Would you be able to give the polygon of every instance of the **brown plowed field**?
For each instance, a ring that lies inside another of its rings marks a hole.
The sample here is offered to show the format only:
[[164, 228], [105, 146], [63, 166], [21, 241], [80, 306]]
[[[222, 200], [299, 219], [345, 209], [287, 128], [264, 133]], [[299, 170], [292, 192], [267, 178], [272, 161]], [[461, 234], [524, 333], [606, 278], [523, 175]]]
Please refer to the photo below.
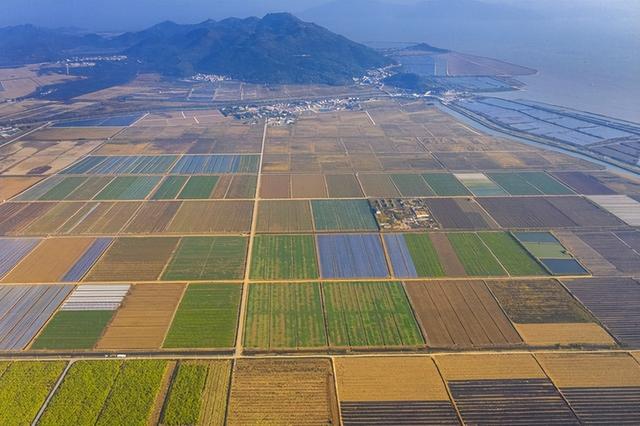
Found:
[[449, 399], [444, 383], [432, 359], [427, 357], [365, 357], [349, 358], [344, 357], [335, 359], [336, 378], [341, 401], [448, 401]]
[[261, 178], [260, 197], [268, 199], [287, 198], [291, 198], [291, 190], [290, 175], [263, 175]]
[[479, 347], [504, 346], [521, 344], [522, 340], [493, 297], [486, 286], [482, 281], [447, 281], [443, 282], [406, 283], [405, 286], [418, 320], [425, 334], [428, 346], [435, 347]]
[[554, 206], [579, 226], [584, 227], [589, 227], [624, 226], [625, 224], [612, 214], [588, 201], [584, 198], [578, 197], [549, 197], [547, 200]]
[[136, 212], [142, 203], [138, 202], [103, 202], [95, 204], [89, 212], [70, 219], [65, 226], [69, 225], [67, 233], [76, 234], [117, 234], [132, 217]]
[[391, 179], [389, 175], [383, 174], [359, 174], [358, 178], [367, 197], [400, 197], [400, 194]]
[[104, 350], [131, 349], [155, 349], [160, 348], [179, 302], [185, 287], [181, 284], [144, 284], [134, 286], [113, 318], [97, 344], [95, 349]]
[[258, 209], [257, 230], [259, 232], [272, 233], [284, 233], [306, 231], [312, 231], [313, 227], [310, 203], [308, 201], [298, 200], [284, 201], [286, 200], [271, 200], [269, 201], [260, 201]]
[[16, 195], [40, 181], [43, 178], [39, 177], [0, 177], [0, 201], [6, 200]]
[[212, 199], [223, 199], [226, 195], [229, 190], [232, 180], [233, 182], [234, 176], [227, 174], [219, 176], [217, 184], [215, 186], [211, 196]]
[[0, 235], [18, 235], [31, 223], [36, 219], [40, 217], [53, 207], [55, 203], [32, 203], [18, 210], [4, 221], [4, 217], [0, 218]]
[[323, 175], [291, 175], [291, 182], [292, 198], [327, 198], [327, 189], [324, 177]]
[[501, 197], [495, 198], [485, 197], [477, 200], [501, 226], [507, 228], [553, 228], [572, 227], [577, 225], [574, 222], [544, 198], [540, 197]]
[[[257, 181], [257, 175], [237, 175], [233, 177], [228, 190], [225, 198], [230, 199], [241, 199], [254, 198], [255, 196]], [[220, 185], [220, 181], [218, 181], [218, 185]]]
[[464, 268], [445, 233], [431, 233], [429, 236], [439, 257], [440, 262], [442, 265], [445, 272], [446, 276], [467, 276]]
[[84, 281], [97, 282], [122, 281], [152, 281], [158, 278], [169, 260], [179, 240], [177, 237], [129, 237], [117, 239], [109, 248], [88, 274]]
[[251, 227], [251, 222], [253, 206], [253, 201], [195, 201], [193, 202], [184, 202], [171, 223], [168, 228], [168, 232], [183, 234], [196, 233], [237, 233], [248, 232]]
[[627, 353], [565, 353], [559, 354], [545, 353], [535, 355], [544, 369], [556, 385], [561, 388], [574, 388], [581, 387], [585, 388], [600, 387], [640, 387], [640, 365]]
[[83, 254], [93, 241], [91, 238], [62, 238], [56, 239], [46, 239], [38, 246], [3, 279], [2, 282], [11, 283], [39, 283], [58, 282], [64, 275], [74, 264], [79, 257]]
[[71, 202], [67, 203], [59, 203], [33, 222], [21, 232], [21, 235], [42, 235], [53, 234], [82, 208], [86, 204], [83, 202]]
[[526, 354], [469, 354], [459, 355], [448, 355], [436, 356], [436, 362], [445, 380], [449, 381], [462, 380], [494, 380], [517, 379], [542, 379], [547, 378], [532, 355]]
[[238, 359], [234, 368], [227, 418], [229, 425], [270, 424], [295, 425], [338, 425], [339, 423], [331, 364], [328, 359]]
[[497, 224], [472, 199], [436, 198], [429, 199], [427, 203], [438, 222], [446, 229], [483, 229], [498, 228]]
[[364, 196], [361, 188], [355, 176], [350, 174], [346, 174], [342, 175], [329, 175], [325, 176], [327, 185], [329, 198], [356, 198]]
[[124, 233], [137, 234], [160, 233], [164, 232], [181, 205], [180, 202], [161, 201], [157, 202], [149, 202], [144, 204], [137, 213], [134, 219], [125, 228]]

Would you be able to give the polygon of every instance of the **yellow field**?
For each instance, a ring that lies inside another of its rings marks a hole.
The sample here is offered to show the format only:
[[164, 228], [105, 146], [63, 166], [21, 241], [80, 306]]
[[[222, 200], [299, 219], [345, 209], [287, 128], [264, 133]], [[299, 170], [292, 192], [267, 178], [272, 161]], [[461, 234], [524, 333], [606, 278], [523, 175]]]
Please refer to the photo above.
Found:
[[516, 329], [528, 345], [537, 346], [574, 345], [615, 345], [613, 338], [601, 327], [595, 323], [551, 323], [547, 324], [515, 324]]
[[434, 356], [442, 374], [446, 380], [475, 380], [492, 379], [496, 380], [503, 379], [524, 379], [545, 378], [545, 375], [531, 354], [469, 354], [467, 355], [450, 355]]
[[535, 355], [542, 366], [556, 385], [561, 388], [572, 387], [617, 387], [640, 386], [640, 365], [628, 353], [589, 353], [559, 354], [545, 353]]
[[339, 396], [342, 401], [424, 401], [449, 400], [444, 383], [432, 359], [428, 357], [388, 357], [366, 358], [356, 357], [358, 358], [336, 358], [335, 365]]
[[40, 177], [22, 177], [0, 177], [0, 201], [4, 201], [18, 194], [43, 179]]

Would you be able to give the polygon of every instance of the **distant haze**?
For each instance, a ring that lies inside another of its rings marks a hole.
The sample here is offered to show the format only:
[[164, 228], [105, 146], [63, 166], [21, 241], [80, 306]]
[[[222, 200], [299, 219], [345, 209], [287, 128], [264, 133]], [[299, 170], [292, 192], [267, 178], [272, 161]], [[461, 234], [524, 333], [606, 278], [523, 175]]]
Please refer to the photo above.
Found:
[[101, 31], [123, 31], [143, 28], [167, 19], [182, 23], [203, 21], [208, 18], [219, 19], [230, 16], [260, 16], [271, 11], [289, 11], [307, 20], [311, 20], [358, 41], [377, 42], [424, 41], [436, 46], [498, 58], [538, 69], [542, 74], [526, 79], [528, 91], [517, 95], [608, 114], [640, 122], [640, 35], [640, 0], [460, 0], [426, 0], [418, 3], [407, 0], [178, 0], [4, 0], [0, 19], [0, 26], [28, 23], [51, 27], [75, 27]]

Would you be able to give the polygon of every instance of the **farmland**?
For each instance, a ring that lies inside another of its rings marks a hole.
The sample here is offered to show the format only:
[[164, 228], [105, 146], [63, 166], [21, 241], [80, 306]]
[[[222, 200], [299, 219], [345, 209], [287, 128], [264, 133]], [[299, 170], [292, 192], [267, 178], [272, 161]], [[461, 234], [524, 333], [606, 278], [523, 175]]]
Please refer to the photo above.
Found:
[[310, 279], [319, 277], [314, 237], [310, 235], [257, 235], [254, 242], [251, 270], [251, 278], [256, 280], [297, 279]]
[[377, 224], [374, 218], [367, 200], [341, 200], [337, 201], [323, 200], [312, 200], [312, 206], [315, 228], [318, 231], [348, 231], [377, 230]]

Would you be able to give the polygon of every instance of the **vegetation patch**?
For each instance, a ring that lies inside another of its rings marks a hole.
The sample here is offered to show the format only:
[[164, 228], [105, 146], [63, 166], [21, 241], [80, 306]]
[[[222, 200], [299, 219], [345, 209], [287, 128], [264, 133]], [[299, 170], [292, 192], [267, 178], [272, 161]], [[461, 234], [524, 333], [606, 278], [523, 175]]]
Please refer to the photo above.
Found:
[[100, 337], [102, 332], [113, 315], [114, 311], [106, 310], [66, 311], [63, 310], [56, 313], [48, 324], [32, 345], [30, 349], [90, 349], [94, 347]]
[[501, 276], [506, 274], [491, 252], [484, 244], [477, 234], [473, 233], [452, 233], [447, 236], [466, 272], [470, 276]]
[[311, 279], [319, 276], [314, 236], [310, 235], [257, 235], [254, 240], [251, 270], [251, 278], [260, 280], [281, 279]]

